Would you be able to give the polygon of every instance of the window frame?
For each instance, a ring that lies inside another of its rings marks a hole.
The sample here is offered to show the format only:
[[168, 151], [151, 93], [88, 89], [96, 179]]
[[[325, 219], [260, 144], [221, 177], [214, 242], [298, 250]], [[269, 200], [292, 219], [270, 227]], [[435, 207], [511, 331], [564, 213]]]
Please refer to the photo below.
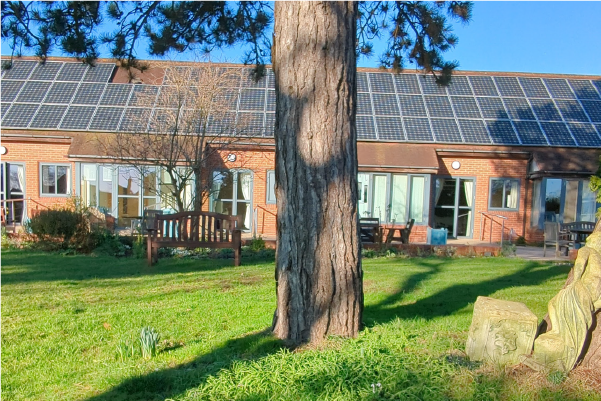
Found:
[[[275, 170], [267, 170], [266, 173], [266, 200], [265, 204], [276, 204], [277, 202], [276, 194], [275, 189]], [[273, 199], [270, 199], [269, 194], [270, 196], [270, 189], [273, 188], [272, 193], [273, 191]]]
[[[521, 191], [521, 179], [513, 177], [490, 177], [489, 180], [488, 203], [488, 210], [491, 211], [517, 212], [519, 212], [520, 205]], [[506, 202], [505, 194], [506, 186], [508, 180], [517, 182], [517, 196], [518, 196], [515, 208], [510, 208], [505, 206]], [[494, 207], [491, 205], [492, 197], [493, 181], [498, 180], [503, 180], [503, 207]]]
[[[72, 174], [73, 168], [71, 163], [63, 163], [43, 162], [39, 162], [39, 191], [40, 197], [55, 197], [66, 198], [72, 196], [73, 192], [73, 186], [72, 182], [73, 178]], [[43, 193], [43, 168], [46, 166], [51, 166], [55, 167], [55, 193]], [[57, 167], [67, 167], [67, 193], [63, 194], [57, 193], [58, 188], [57, 173]]]

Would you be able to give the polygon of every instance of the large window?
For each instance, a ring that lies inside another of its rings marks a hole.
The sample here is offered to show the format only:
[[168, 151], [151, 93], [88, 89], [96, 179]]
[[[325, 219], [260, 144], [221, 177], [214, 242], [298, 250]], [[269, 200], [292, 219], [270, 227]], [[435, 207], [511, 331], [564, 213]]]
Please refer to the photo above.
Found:
[[500, 210], [517, 211], [519, 206], [519, 194], [520, 192], [519, 179], [492, 178], [490, 182], [489, 205], [489, 209], [494, 210]]
[[266, 204], [275, 204], [276, 202], [275, 187], [275, 171], [271, 170], [267, 171], [266, 180]]
[[595, 212], [598, 206], [596, 202], [595, 194], [589, 190], [589, 180], [549, 178], [533, 181], [533, 189], [531, 226], [543, 229], [544, 221], [568, 223], [578, 221], [595, 221]]
[[25, 218], [26, 210], [24, 206], [25, 191], [26, 185], [25, 165], [21, 163], [7, 163], [3, 162], [1, 164], [0, 175], [1, 191], [2, 206], [4, 209], [6, 221], [9, 224], [17, 223], [22, 224]]
[[429, 188], [429, 175], [374, 173], [358, 173], [358, 211], [361, 217], [376, 217], [383, 223], [392, 223], [403, 224], [411, 219], [415, 219], [416, 224], [427, 224], [428, 216]]
[[40, 175], [41, 179], [40, 186], [40, 191], [42, 196], [69, 196], [71, 191], [70, 184], [71, 169], [70, 165], [54, 164], [40, 164]]
[[213, 183], [211, 197], [211, 210], [218, 213], [240, 217], [242, 224], [241, 230], [250, 230], [252, 223], [252, 172], [245, 170], [227, 170], [225, 171], [215, 171], [213, 174]]

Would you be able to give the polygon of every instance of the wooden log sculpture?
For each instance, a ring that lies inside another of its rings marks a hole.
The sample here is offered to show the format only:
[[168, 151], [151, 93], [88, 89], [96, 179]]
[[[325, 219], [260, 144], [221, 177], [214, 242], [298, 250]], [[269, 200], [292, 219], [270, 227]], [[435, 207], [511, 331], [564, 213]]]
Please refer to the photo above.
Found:
[[548, 307], [549, 315], [546, 331], [535, 340], [533, 354], [521, 358], [524, 364], [538, 371], [570, 371], [579, 363], [588, 368], [596, 368], [601, 369], [601, 330], [598, 319], [601, 315], [601, 220], [586, 241], [586, 246], [580, 250], [565, 287], [550, 301]]

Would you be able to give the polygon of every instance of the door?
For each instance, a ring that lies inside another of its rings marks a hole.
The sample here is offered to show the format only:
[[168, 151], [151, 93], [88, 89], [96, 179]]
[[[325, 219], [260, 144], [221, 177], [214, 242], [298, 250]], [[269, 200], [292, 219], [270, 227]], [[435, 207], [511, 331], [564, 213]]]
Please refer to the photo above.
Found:
[[370, 217], [369, 200], [369, 174], [359, 173], [358, 176], [358, 212], [360, 218]]
[[1, 195], [3, 211], [7, 224], [22, 224], [25, 217], [25, 206], [24, 202], [25, 196], [25, 165], [18, 163], [2, 163], [1, 174]]
[[475, 180], [468, 178], [437, 178], [436, 184], [434, 224], [434, 228], [447, 228], [449, 237], [456, 238], [460, 237], [469, 238], [473, 237], [474, 196]]
[[213, 184], [211, 208], [214, 212], [229, 215], [241, 217], [241, 229], [247, 231], [251, 229], [252, 223], [252, 173], [249, 171], [219, 171], [213, 173]]

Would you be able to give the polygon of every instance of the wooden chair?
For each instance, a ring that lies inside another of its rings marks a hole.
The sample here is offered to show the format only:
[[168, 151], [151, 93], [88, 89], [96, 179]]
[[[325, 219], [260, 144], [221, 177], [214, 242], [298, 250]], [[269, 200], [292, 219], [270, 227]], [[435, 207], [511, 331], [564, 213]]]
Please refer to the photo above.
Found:
[[551, 245], [555, 247], [555, 252], [556, 256], [560, 256], [560, 249], [565, 246], [567, 255], [569, 247], [574, 245], [574, 241], [570, 239], [569, 231], [565, 230], [562, 230], [559, 222], [544, 222], [544, 246], [543, 257], [546, 257], [546, 251], [547, 245]]
[[[412, 219], [408, 222], [404, 228], [396, 228], [394, 227], [389, 229], [387, 234], [386, 243], [388, 245], [394, 240], [399, 241], [404, 244], [408, 244], [410, 235], [416, 219]], [[398, 231], [399, 235], [395, 237], [395, 233]]]

